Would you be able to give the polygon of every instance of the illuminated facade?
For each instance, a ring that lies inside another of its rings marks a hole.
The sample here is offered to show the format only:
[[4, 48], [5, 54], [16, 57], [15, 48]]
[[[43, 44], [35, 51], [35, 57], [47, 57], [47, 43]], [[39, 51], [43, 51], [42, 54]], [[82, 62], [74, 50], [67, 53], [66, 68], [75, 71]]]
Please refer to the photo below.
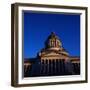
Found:
[[45, 48], [44, 48], [38, 53], [36, 58], [29, 59], [25, 59], [24, 62], [24, 75], [25, 77], [40, 76], [51, 76], [66, 75], [79, 75], [80, 73], [80, 57], [76, 56], [70, 56], [68, 52], [63, 48], [62, 43], [58, 36], [53, 32], [48, 36], [48, 37], [46, 41], [45, 42]]

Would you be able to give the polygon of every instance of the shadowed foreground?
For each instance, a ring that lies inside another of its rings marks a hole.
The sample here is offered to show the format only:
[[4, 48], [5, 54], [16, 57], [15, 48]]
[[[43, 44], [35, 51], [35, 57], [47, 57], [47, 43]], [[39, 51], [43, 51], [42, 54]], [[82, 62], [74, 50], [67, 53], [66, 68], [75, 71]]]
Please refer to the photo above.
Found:
[[67, 62], [63, 60], [59, 60], [59, 62], [57, 59], [56, 63], [53, 59], [52, 63], [50, 60], [48, 65], [48, 61], [47, 60], [44, 64], [44, 60], [43, 62], [40, 62], [39, 60], [35, 62], [34, 60], [32, 63], [32, 65], [26, 66], [24, 66], [24, 77], [29, 77], [44, 76], [51, 76], [66, 75], [79, 75], [80, 73], [80, 64], [78, 63], [72, 63], [68, 61]]

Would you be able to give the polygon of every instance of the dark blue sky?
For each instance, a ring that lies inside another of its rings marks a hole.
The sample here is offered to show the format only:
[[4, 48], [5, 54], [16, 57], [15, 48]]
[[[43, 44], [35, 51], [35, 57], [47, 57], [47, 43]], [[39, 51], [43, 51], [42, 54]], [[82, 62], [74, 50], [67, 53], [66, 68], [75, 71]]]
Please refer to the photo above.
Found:
[[61, 41], [64, 48], [68, 51], [71, 56], [80, 56], [80, 15], [62, 14], [58, 14], [44, 13], [38, 12], [24, 11], [24, 58], [28, 58], [35, 57], [40, 50], [44, 47], [44, 43], [45, 41], [52, 31], [56, 33], [56, 35], [58, 35]]

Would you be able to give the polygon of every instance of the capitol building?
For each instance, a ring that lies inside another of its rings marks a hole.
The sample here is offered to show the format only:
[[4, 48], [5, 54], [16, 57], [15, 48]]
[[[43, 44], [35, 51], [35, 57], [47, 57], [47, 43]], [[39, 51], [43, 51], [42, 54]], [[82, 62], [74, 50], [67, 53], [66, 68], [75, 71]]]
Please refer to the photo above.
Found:
[[43, 48], [38, 52], [36, 57], [34, 58], [24, 58], [24, 77], [32, 77], [47, 76], [57, 76], [72, 75], [80, 75], [80, 57], [78, 56], [73, 56], [69, 55], [69, 51], [68, 53], [63, 46], [61, 41], [59, 37], [53, 32], [51, 32], [51, 33], [47, 38], [45, 42], [45, 47]]

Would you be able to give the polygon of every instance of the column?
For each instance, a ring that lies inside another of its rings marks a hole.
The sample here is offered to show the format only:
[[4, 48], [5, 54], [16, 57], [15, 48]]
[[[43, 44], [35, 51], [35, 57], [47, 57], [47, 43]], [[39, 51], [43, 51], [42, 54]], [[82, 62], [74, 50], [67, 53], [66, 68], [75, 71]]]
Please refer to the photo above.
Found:
[[46, 61], [48, 61], [47, 64], [47, 72], [49, 76], [49, 60]]
[[55, 41], [53, 39], [53, 47], [55, 47]]
[[46, 71], [45, 72], [47, 76], [48, 73], [48, 60], [46, 58]]
[[54, 72], [56, 75], [56, 60], [54, 60]]
[[51, 60], [49, 60], [49, 73], [51, 76]]
[[43, 60], [41, 60], [40, 72], [40, 75], [42, 75], [43, 71], [42, 73], [43, 65]]
[[56, 59], [56, 76], [58, 73], [58, 59]]
[[62, 74], [63, 67], [62, 64], [63, 63], [62, 60], [62, 58], [59, 62], [59, 66], [60, 70], [59, 68], [59, 73]]
[[52, 74], [52, 59], [51, 62], [51, 68], [50, 66], [51, 72], [51, 76]]
[[44, 60], [44, 68], [43, 72], [44, 70], [44, 74], [45, 76], [46, 66], [46, 60]]
[[51, 74], [52, 76], [54, 72], [53, 67], [54, 69], [54, 60], [55, 59], [51, 60]]
[[55, 41], [55, 48], [56, 46], [56, 39]]
[[55, 40], [53, 40], [53, 47], [55, 47]]
[[51, 60], [51, 75], [53, 75], [53, 60]]
[[62, 73], [65, 74], [65, 70], [64, 63], [64, 59], [62, 59]]
[[60, 73], [63, 74], [63, 60], [60, 60]]
[[41, 74], [44, 75], [44, 60], [42, 60], [42, 67]]
[[60, 59], [58, 59], [58, 71], [59, 73], [57, 74], [60, 74], [60, 68], [61, 70], [60, 63]]
[[51, 47], [53, 43], [51, 39]]
[[51, 39], [50, 41], [50, 47], [51, 45]]
[[53, 64], [52, 62], [53, 66], [52, 68], [53, 70], [53, 76], [55, 73], [55, 59], [53, 59]]

